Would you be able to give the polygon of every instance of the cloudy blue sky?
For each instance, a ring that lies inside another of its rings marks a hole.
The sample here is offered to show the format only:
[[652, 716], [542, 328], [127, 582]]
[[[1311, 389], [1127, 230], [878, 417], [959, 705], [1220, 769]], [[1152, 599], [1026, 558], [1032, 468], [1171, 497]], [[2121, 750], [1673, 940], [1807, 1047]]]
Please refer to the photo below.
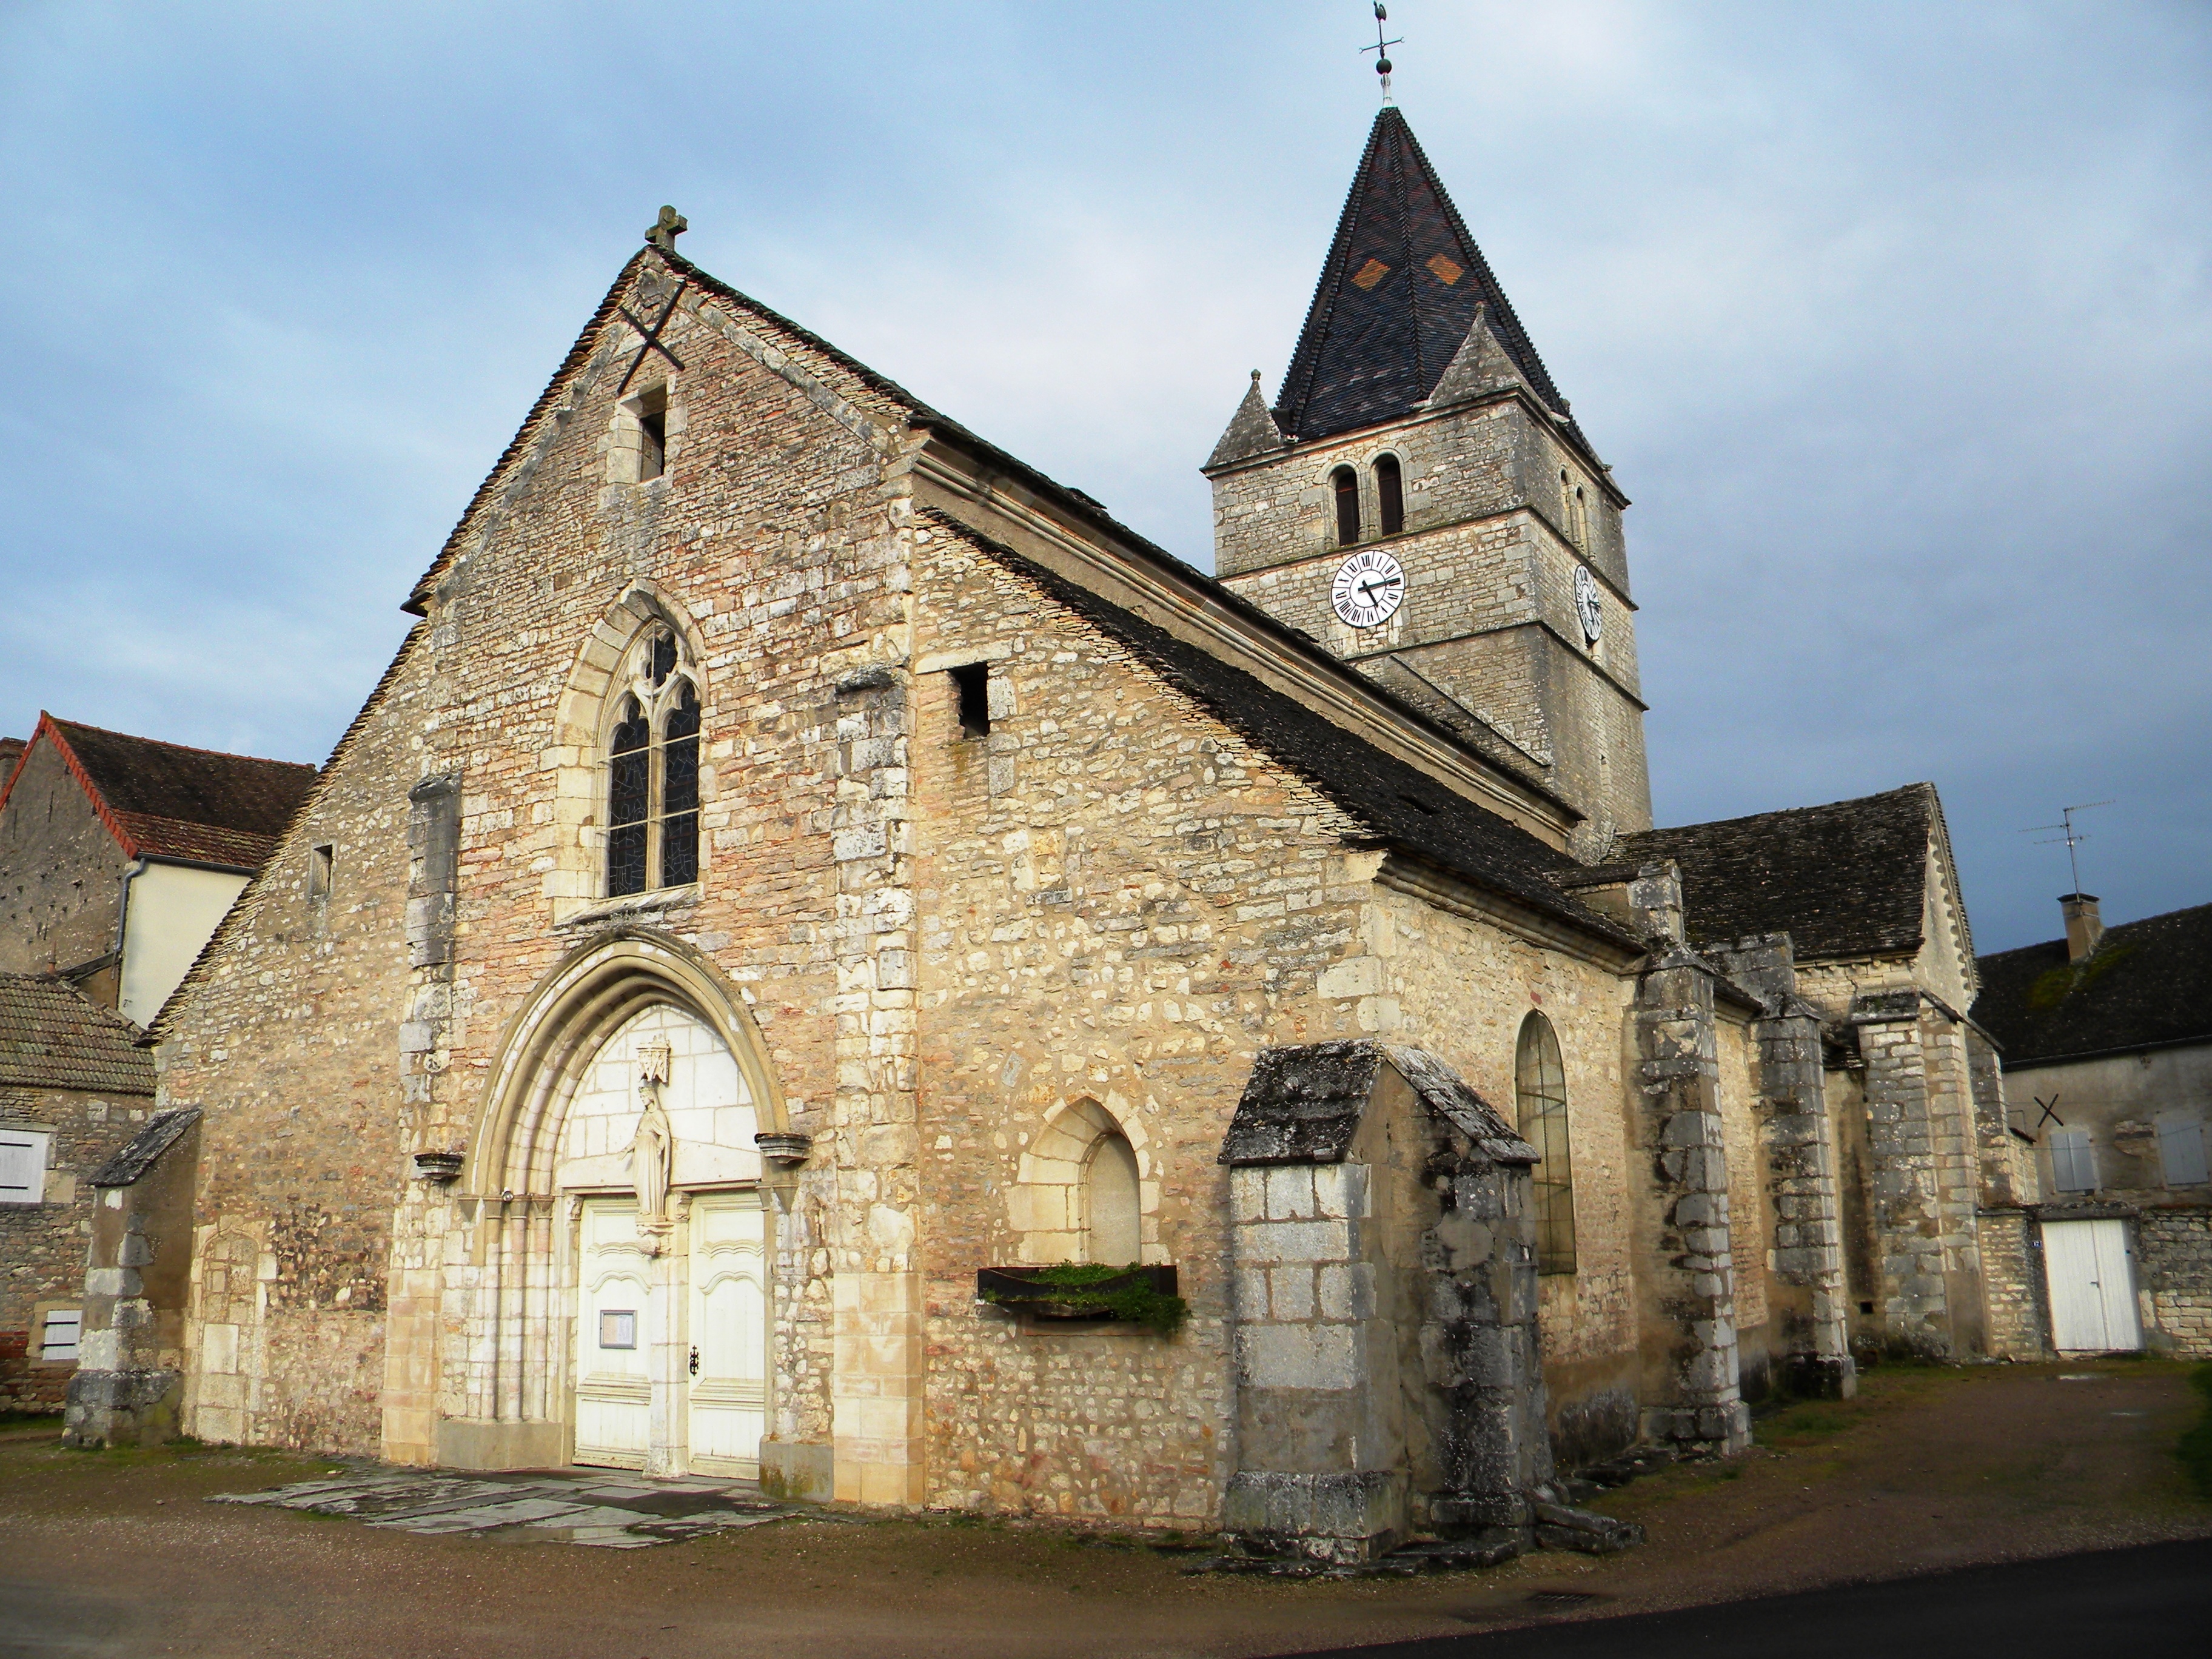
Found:
[[[0, 0], [0, 729], [24, 733], [40, 709], [188, 743], [320, 760], [404, 631], [398, 605], [660, 202], [690, 216], [685, 252], [1204, 566], [1211, 563], [1203, 459], [1255, 366], [1279, 378], [1375, 104], [1365, 0], [892, 4], [112, 4]], [[1656, 805], [1662, 823], [1825, 801], [1928, 777], [1942, 787], [1982, 950], [2053, 935], [2065, 855], [2018, 831], [2092, 800], [2082, 876], [2121, 919], [2212, 900], [2212, 5], [2170, 3], [1662, 4], [1395, 0], [1399, 100], [1584, 425], [1627, 489]]]

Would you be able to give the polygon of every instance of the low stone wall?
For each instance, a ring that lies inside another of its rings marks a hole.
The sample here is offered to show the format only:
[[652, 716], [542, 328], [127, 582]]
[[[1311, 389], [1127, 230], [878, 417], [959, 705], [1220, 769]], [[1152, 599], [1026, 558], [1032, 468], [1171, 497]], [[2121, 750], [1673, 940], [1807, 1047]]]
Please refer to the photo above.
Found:
[[2212, 1207], [2145, 1209], [2139, 1218], [2137, 1241], [2139, 1287], [2146, 1315], [2146, 1343], [2153, 1351], [2179, 1357], [2212, 1358]]

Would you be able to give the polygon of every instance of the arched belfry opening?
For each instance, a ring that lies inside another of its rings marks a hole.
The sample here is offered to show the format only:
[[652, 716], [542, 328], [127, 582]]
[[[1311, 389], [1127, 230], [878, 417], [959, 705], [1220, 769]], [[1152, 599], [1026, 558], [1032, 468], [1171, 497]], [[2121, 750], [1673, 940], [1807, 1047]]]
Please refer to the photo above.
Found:
[[445, 1305], [464, 1328], [440, 1355], [447, 1390], [465, 1409], [440, 1425], [439, 1459], [476, 1468], [573, 1462], [667, 1473], [755, 1476], [771, 1405], [773, 1176], [756, 1138], [787, 1132], [781, 1097], [749, 1013], [711, 963], [674, 939], [629, 933], [583, 946], [552, 971], [503, 1036], [455, 1201], [467, 1266], [447, 1251]]

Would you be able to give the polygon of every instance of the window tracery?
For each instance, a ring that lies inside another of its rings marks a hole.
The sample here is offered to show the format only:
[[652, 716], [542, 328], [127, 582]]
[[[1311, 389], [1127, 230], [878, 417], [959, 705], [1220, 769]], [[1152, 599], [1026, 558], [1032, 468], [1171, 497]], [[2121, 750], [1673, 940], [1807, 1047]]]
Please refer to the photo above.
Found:
[[606, 894], [619, 896], [696, 882], [698, 875], [701, 707], [696, 686], [684, 662], [681, 645], [671, 629], [658, 627], [647, 630], [634, 645], [606, 742], [607, 771]]

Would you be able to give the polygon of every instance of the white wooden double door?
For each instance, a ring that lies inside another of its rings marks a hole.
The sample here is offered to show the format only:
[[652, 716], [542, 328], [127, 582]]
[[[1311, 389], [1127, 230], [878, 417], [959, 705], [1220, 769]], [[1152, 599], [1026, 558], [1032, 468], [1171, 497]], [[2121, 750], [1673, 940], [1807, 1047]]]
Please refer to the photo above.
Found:
[[2053, 1346], [2063, 1352], [2101, 1352], [2139, 1350], [2142, 1346], [2127, 1223], [2118, 1218], [2045, 1223], [2042, 1228], [2051, 1316]]
[[759, 1443], [766, 1428], [768, 1322], [764, 1213], [757, 1191], [696, 1194], [659, 1255], [647, 1255], [636, 1232], [634, 1200], [587, 1198], [580, 1214], [578, 1319], [574, 1336], [574, 1462], [667, 1474], [697, 1473], [757, 1478]]

